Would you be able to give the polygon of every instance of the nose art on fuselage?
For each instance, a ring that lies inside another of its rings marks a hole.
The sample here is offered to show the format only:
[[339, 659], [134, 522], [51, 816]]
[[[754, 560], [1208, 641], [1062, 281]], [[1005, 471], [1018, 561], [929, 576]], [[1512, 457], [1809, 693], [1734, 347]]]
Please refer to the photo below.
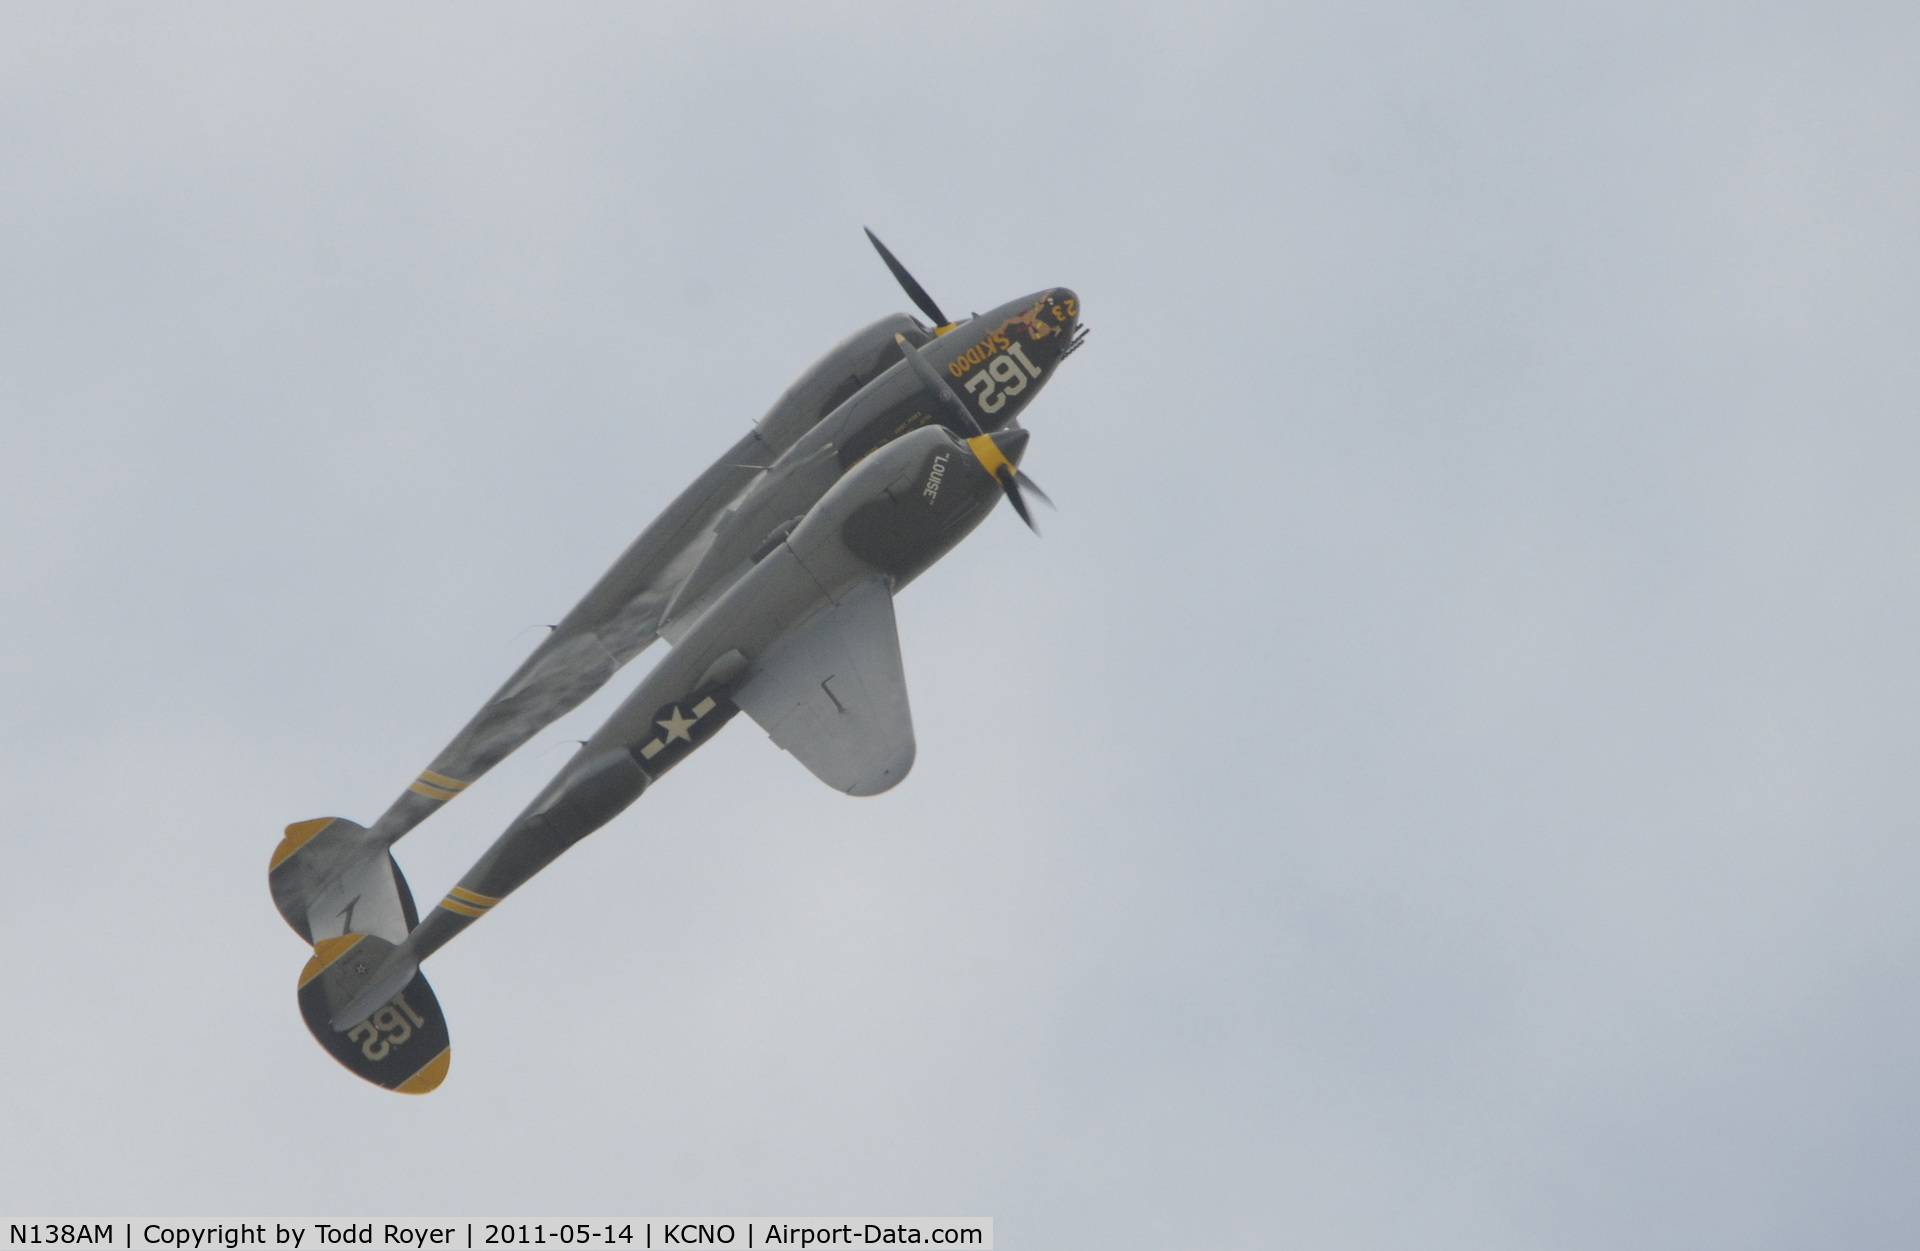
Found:
[[940, 352], [935, 358], [976, 413], [982, 425], [991, 428], [1010, 420], [1046, 382], [1052, 365], [1060, 359], [1073, 336], [1078, 320], [1078, 297], [1068, 288], [1051, 288], [1006, 303], [960, 326], [939, 341]]

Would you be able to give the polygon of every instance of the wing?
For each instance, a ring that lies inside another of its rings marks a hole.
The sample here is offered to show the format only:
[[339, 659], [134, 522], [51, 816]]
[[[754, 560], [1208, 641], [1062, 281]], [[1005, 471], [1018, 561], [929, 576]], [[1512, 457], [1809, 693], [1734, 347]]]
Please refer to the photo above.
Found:
[[761, 658], [734, 695], [735, 702], [781, 746], [831, 787], [853, 795], [874, 795], [890, 789], [906, 776], [914, 760], [915, 746], [891, 594], [883, 578], [862, 583], [811, 618]]

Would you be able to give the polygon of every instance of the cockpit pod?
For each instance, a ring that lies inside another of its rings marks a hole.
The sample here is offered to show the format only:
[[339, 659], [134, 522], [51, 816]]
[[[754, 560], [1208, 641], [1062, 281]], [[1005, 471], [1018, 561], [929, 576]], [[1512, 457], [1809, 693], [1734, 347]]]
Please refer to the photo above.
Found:
[[[994, 431], [1012, 423], [1053, 376], [1057, 364], [1075, 349], [1082, 335], [1077, 297], [1068, 288], [1052, 288], [1010, 302], [951, 327], [923, 346], [909, 342], [966, 406], [981, 430]], [[915, 428], [940, 423], [964, 437], [972, 434], [963, 421], [924, 386], [909, 368], [895, 367], [867, 387], [815, 431], [811, 439], [831, 442], [840, 468], [849, 468], [879, 448]], [[809, 440], [802, 440], [790, 455], [805, 456]]]
[[991, 431], [1013, 421], [1051, 377], [1052, 367], [1073, 350], [1080, 327], [1078, 297], [1071, 289], [1061, 287], [1043, 290], [1009, 302], [958, 325], [919, 350], [924, 358], [943, 372], [955, 391], [967, 401], [982, 428]]

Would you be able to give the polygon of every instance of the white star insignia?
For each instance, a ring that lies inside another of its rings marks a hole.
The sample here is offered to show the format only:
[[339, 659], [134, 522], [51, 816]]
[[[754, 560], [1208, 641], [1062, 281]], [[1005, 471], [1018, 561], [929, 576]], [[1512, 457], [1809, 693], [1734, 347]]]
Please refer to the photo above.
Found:
[[670, 743], [675, 738], [691, 742], [689, 728], [696, 723], [694, 719], [685, 718], [676, 704], [671, 719], [655, 723], [666, 731], [666, 741]]

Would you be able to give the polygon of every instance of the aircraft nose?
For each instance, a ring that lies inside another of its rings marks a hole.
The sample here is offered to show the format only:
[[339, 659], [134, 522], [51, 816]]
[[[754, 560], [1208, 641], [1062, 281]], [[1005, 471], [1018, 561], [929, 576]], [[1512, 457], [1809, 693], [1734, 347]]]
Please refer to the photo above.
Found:
[[1034, 308], [1030, 330], [1034, 348], [1039, 349], [1049, 363], [1058, 361], [1073, 350], [1074, 340], [1080, 331], [1078, 295], [1071, 288], [1058, 287], [1044, 291]]

